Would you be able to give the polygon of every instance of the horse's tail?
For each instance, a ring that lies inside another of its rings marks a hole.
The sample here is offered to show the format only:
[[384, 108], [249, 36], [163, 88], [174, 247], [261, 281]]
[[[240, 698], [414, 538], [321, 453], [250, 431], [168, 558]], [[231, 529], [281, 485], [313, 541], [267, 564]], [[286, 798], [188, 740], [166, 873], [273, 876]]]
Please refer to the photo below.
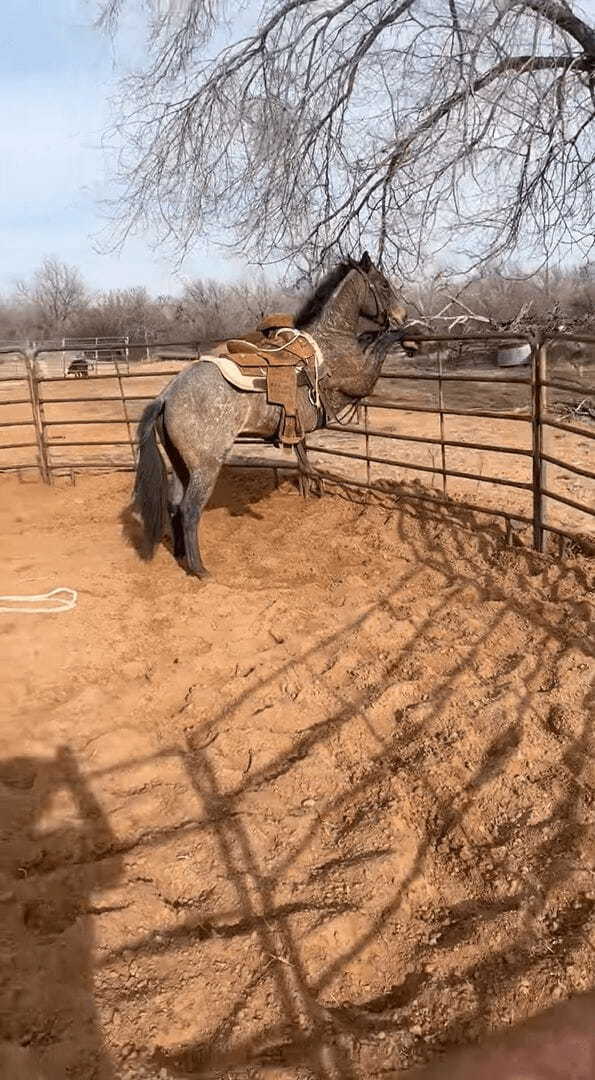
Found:
[[153, 557], [156, 545], [160, 542], [165, 532], [168, 516], [167, 502], [168, 486], [166, 467], [158, 446], [155, 427], [164, 406], [163, 398], [158, 397], [144, 409], [138, 428], [138, 458], [133, 499], [135, 508], [141, 516], [144, 534], [144, 546], [141, 554], [147, 561]]

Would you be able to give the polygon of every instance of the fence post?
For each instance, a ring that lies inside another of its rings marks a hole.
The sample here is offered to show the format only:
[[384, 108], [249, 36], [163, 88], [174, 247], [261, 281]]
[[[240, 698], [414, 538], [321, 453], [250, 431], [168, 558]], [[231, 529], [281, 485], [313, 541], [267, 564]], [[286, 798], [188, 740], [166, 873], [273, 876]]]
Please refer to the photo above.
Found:
[[444, 397], [442, 376], [443, 374], [443, 365], [442, 346], [440, 343], [438, 351], [438, 371], [439, 415], [440, 435], [443, 497], [446, 498], [447, 492], [446, 455], [444, 441], [445, 437], [444, 420]]
[[42, 420], [41, 405], [35, 367], [35, 350], [30, 347], [23, 351], [27, 373], [33, 421], [35, 429], [39, 466], [42, 478], [45, 483], [51, 484], [51, 472], [49, 468], [44, 426]]
[[547, 376], [547, 346], [543, 343], [537, 345], [533, 343], [532, 354], [532, 441], [533, 463], [532, 475], [533, 491], [533, 548], [541, 553], [544, 548], [544, 498], [542, 493], [545, 486], [545, 464], [542, 458], [543, 446], [543, 421], [546, 411], [546, 399], [544, 383]]
[[364, 419], [365, 441], [366, 469], [366, 480], [368, 487], [371, 482], [370, 442], [369, 429], [368, 406], [364, 404]]
[[136, 465], [136, 458], [135, 447], [125, 393], [122, 380], [119, 361], [117, 357], [115, 363], [117, 378], [121, 397], [124, 416], [127, 428], [128, 437], [130, 444], [133, 465]]

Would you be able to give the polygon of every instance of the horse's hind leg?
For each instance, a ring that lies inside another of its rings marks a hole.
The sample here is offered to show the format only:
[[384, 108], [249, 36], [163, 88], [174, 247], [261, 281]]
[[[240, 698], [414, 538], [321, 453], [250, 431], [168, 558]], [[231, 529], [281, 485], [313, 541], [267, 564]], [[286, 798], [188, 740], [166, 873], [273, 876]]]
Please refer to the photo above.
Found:
[[[187, 572], [202, 578], [208, 574], [201, 558], [198, 534], [201, 516], [209, 500], [222, 465], [233, 446], [238, 433], [246, 428], [248, 419], [254, 415], [255, 430], [260, 431], [264, 423], [258, 408], [268, 417], [267, 409], [277, 414], [278, 410], [261, 403], [261, 396], [238, 392], [226, 382], [215, 365], [208, 363], [197, 363], [180, 373], [168, 389], [163, 414], [165, 445], [169, 457], [184, 486], [184, 493], [180, 506]], [[181, 460], [183, 468], [176, 465]]]
[[169, 490], [168, 507], [170, 518], [173, 546], [173, 551], [174, 557], [178, 560], [182, 560], [185, 555], [185, 548], [183, 524], [181, 505], [184, 493], [184, 485], [174, 469], [172, 473]]
[[189, 573], [204, 579], [210, 575], [203, 563], [200, 551], [198, 532], [201, 516], [214, 488], [222, 463], [218, 461], [213, 461], [202, 465], [200, 471], [192, 471], [181, 503], [181, 511], [187, 568]]

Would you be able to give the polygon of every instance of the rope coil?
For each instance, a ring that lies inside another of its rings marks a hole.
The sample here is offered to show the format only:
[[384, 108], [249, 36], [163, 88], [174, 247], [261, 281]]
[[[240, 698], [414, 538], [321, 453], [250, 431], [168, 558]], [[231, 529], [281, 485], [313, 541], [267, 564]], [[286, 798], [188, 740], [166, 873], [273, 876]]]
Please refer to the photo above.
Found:
[[[56, 601], [49, 607], [17, 607], [0, 605], [0, 613], [21, 614], [35, 614], [60, 613], [73, 610], [77, 602], [77, 591], [67, 587], [58, 587], [47, 593], [29, 596], [19, 595], [0, 595], [0, 602], [6, 602], [10, 604], [33, 604]], [[62, 599], [57, 599], [60, 595]]]

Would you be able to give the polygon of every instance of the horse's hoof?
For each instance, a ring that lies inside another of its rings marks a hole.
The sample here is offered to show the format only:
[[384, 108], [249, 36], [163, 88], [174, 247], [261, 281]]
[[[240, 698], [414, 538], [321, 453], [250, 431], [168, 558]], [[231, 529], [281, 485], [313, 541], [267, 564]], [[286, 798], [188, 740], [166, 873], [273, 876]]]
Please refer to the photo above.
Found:
[[186, 573], [187, 571], [188, 576], [195, 578], [202, 583], [205, 583], [212, 580], [212, 575], [208, 570], [204, 569], [200, 570], [188, 567]]

